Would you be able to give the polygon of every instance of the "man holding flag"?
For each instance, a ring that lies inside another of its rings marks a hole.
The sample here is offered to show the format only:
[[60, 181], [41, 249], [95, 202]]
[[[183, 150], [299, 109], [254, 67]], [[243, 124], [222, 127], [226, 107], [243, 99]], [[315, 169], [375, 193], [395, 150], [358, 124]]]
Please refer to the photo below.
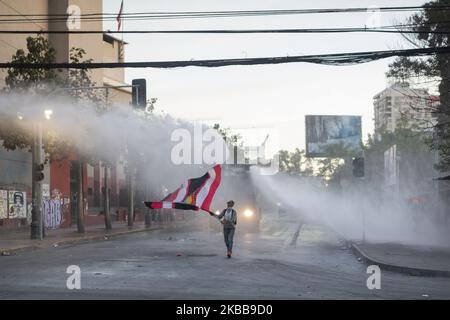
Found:
[[185, 210], [193, 210], [197, 211], [201, 209], [209, 213], [210, 215], [219, 219], [223, 225], [224, 238], [227, 249], [227, 256], [231, 259], [234, 233], [237, 222], [237, 212], [233, 209], [234, 203], [232, 200], [227, 203], [227, 209], [225, 209], [217, 216], [209, 210], [214, 196], [221, 182], [221, 165], [216, 165], [201, 177], [189, 179], [186, 183], [168, 195], [162, 201], [145, 202], [145, 205], [151, 209], [171, 208]]
[[216, 191], [220, 184], [221, 180], [221, 165], [216, 165], [201, 177], [189, 179], [188, 181], [173, 192], [160, 201], [152, 202], [145, 202], [146, 206], [152, 209], [170, 209], [193, 210], [197, 211], [201, 209], [207, 212], [211, 215], [215, 215], [209, 209]]
[[222, 211], [218, 217], [222, 224], [223, 224], [223, 228], [224, 240], [227, 247], [227, 257], [231, 259], [233, 244], [233, 240], [235, 231], [235, 227], [237, 223], [237, 212], [233, 208], [235, 201], [231, 200], [227, 202], [227, 208]]

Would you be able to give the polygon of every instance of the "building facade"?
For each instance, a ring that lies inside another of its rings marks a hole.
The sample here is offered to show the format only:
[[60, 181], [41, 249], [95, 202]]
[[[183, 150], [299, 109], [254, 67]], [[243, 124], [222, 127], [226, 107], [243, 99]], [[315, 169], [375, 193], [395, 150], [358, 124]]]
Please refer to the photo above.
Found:
[[422, 129], [431, 128], [436, 122], [436, 116], [430, 111], [439, 104], [439, 97], [430, 95], [427, 89], [415, 88], [411, 88], [408, 83], [397, 83], [385, 89], [374, 96], [374, 110], [375, 132], [379, 132], [383, 130], [390, 132], [394, 132], [402, 120], [407, 128]]
[[[0, 227], [14, 227], [26, 225], [30, 222], [31, 208], [31, 153], [27, 150], [9, 151], [0, 146]], [[120, 161], [109, 169], [110, 185], [105, 189], [104, 182], [104, 167], [101, 162], [94, 165], [86, 164], [83, 170], [83, 187], [86, 201], [85, 224], [103, 223], [102, 207], [105, 190], [109, 190], [111, 201], [111, 211], [115, 219], [123, 219], [126, 215], [122, 210], [126, 207], [127, 197], [126, 180], [123, 166]], [[41, 0], [25, 1], [5, 0], [0, 2], [0, 14], [21, 15], [25, 21], [30, 14], [51, 17], [34, 22], [2, 24], [2, 30], [47, 30], [68, 31], [67, 21], [52, 21], [52, 16], [66, 14], [70, 5], [79, 8], [82, 14], [102, 13], [102, 0]], [[43, 182], [44, 196], [47, 200], [58, 200], [61, 218], [59, 226], [66, 227], [76, 224], [76, 198], [77, 182], [75, 168], [78, 162], [76, 154], [70, 154], [50, 162], [45, 169], [45, 178]], [[50, 46], [56, 50], [56, 62], [69, 62], [70, 48], [83, 48], [86, 53], [85, 59], [91, 59], [95, 62], [119, 62], [124, 60], [125, 42], [106, 33], [100, 34], [42, 34], [49, 40]], [[0, 39], [0, 61], [7, 62], [20, 49], [26, 49], [26, 38], [34, 35], [1, 34]], [[94, 69], [91, 73], [91, 78], [97, 86], [117, 86], [126, 85], [125, 80], [124, 69]], [[19, 218], [11, 214], [1, 212], [10, 208], [9, 193], [14, 198], [14, 192], [22, 192], [26, 198], [26, 214]], [[107, 90], [102, 90], [109, 103], [131, 103], [131, 88], [112, 88]], [[78, 30], [103, 30], [102, 21], [91, 21], [81, 20]], [[6, 70], [0, 70], [0, 88], [5, 85]]]

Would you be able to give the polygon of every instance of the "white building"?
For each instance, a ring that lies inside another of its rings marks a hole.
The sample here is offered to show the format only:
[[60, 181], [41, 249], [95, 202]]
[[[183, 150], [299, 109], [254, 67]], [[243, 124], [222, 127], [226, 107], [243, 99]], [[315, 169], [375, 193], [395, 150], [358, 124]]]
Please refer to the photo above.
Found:
[[439, 103], [439, 96], [430, 95], [427, 89], [419, 88], [411, 88], [408, 83], [397, 83], [385, 89], [374, 96], [374, 110], [375, 132], [379, 132], [380, 130], [384, 129], [390, 132], [395, 132], [400, 120], [404, 119], [406, 127], [422, 129], [431, 128], [436, 122], [436, 117], [431, 111], [437, 107]]

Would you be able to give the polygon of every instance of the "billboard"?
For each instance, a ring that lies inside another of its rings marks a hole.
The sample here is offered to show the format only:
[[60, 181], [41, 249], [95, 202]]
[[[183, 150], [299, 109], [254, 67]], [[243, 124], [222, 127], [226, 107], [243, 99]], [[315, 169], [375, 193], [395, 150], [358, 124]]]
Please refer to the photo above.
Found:
[[327, 115], [309, 115], [305, 117], [306, 127], [306, 153], [308, 157], [328, 157], [327, 150], [329, 146], [341, 144], [347, 148], [355, 151], [356, 152], [361, 150], [361, 140], [362, 136], [361, 121], [361, 116], [349, 116]]

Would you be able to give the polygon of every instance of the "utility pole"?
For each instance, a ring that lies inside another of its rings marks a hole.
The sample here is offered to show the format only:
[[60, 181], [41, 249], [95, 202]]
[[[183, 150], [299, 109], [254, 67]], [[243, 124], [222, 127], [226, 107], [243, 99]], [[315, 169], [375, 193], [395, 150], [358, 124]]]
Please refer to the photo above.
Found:
[[42, 168], [40, 167], [43, 165], [42, 148], [42, 123], [40, 119], [38, 123], [35, 126], [32, 150], [32, 211], [31, 234], [31, 239], [36, 239], [43, 240], [44, 230], [42, 208], [42, 184], [41, 182], [43, 177], [37, 177]]
[[129, 227], [132, 227], [134, 222], [134, 183], [135, 177], [134, 166], [131, 166], [129, 162], [128, 167], [128, 216], [127, 218]]
[[[134, 221], [134, 195], [135, 191], [136, 167], [131, 158], [128, 145], [127, 147], [128, 151], [128, 214], [128, 226], [132, 228]], [[146, 79], [133, 79], [132, 82], [132, 104], [133, 108], [141, 108], [145, 110], [147, 105], [146, 86]]]
[[[105, 222], [105, 226], [106, 230], [110, 230], [112, 229], [110, 213], [110, 203], [109, 182], [109, 167], [105, 161], [104, 163], [104, 208]], [[105, 90], [105, 111], [108, 111], [108, 104], [109, 90], [107, 87]]]
[[77, 165], [78, 183], [79, 181], [78, 186], [77, 209], [77, 228], [79, 233], [85, 233], [84, 218], [84, 211], [85, 207], [84, 204], [83, 183], [83, 168], [84, 164], [80, 155], [79, 160]]
[[[150, 228], [151, 226], [151, 222], [150, 209], [148, 208], [146, 209], [145, 218], [145, 226], [146, 228]], [[148, 195], [149, 193], [149, 189], [147, 181], [145, 184], [145, 194]]]
[[[78, 152], [77, 173], [78, 188], [77, 197], [77, 229], [78, 233], [84, 234], [85, 232], [84, 216], [85, 206], [84, 201], [83, 176], [83, 172], [84, 162], [82, 159], [82, 155]], [[79, 90], [75, 89], [75, 93], [78, 101], [78, 91]]]
[[110, 214], [110, 202], [109, 187], [108, 189], [109, 183], [109, 170], [108, 166], [105, 162], [104, 165], [104, 206], [105, 222], [105, 226], [107, 230], [113, 229], [112, 228]]

